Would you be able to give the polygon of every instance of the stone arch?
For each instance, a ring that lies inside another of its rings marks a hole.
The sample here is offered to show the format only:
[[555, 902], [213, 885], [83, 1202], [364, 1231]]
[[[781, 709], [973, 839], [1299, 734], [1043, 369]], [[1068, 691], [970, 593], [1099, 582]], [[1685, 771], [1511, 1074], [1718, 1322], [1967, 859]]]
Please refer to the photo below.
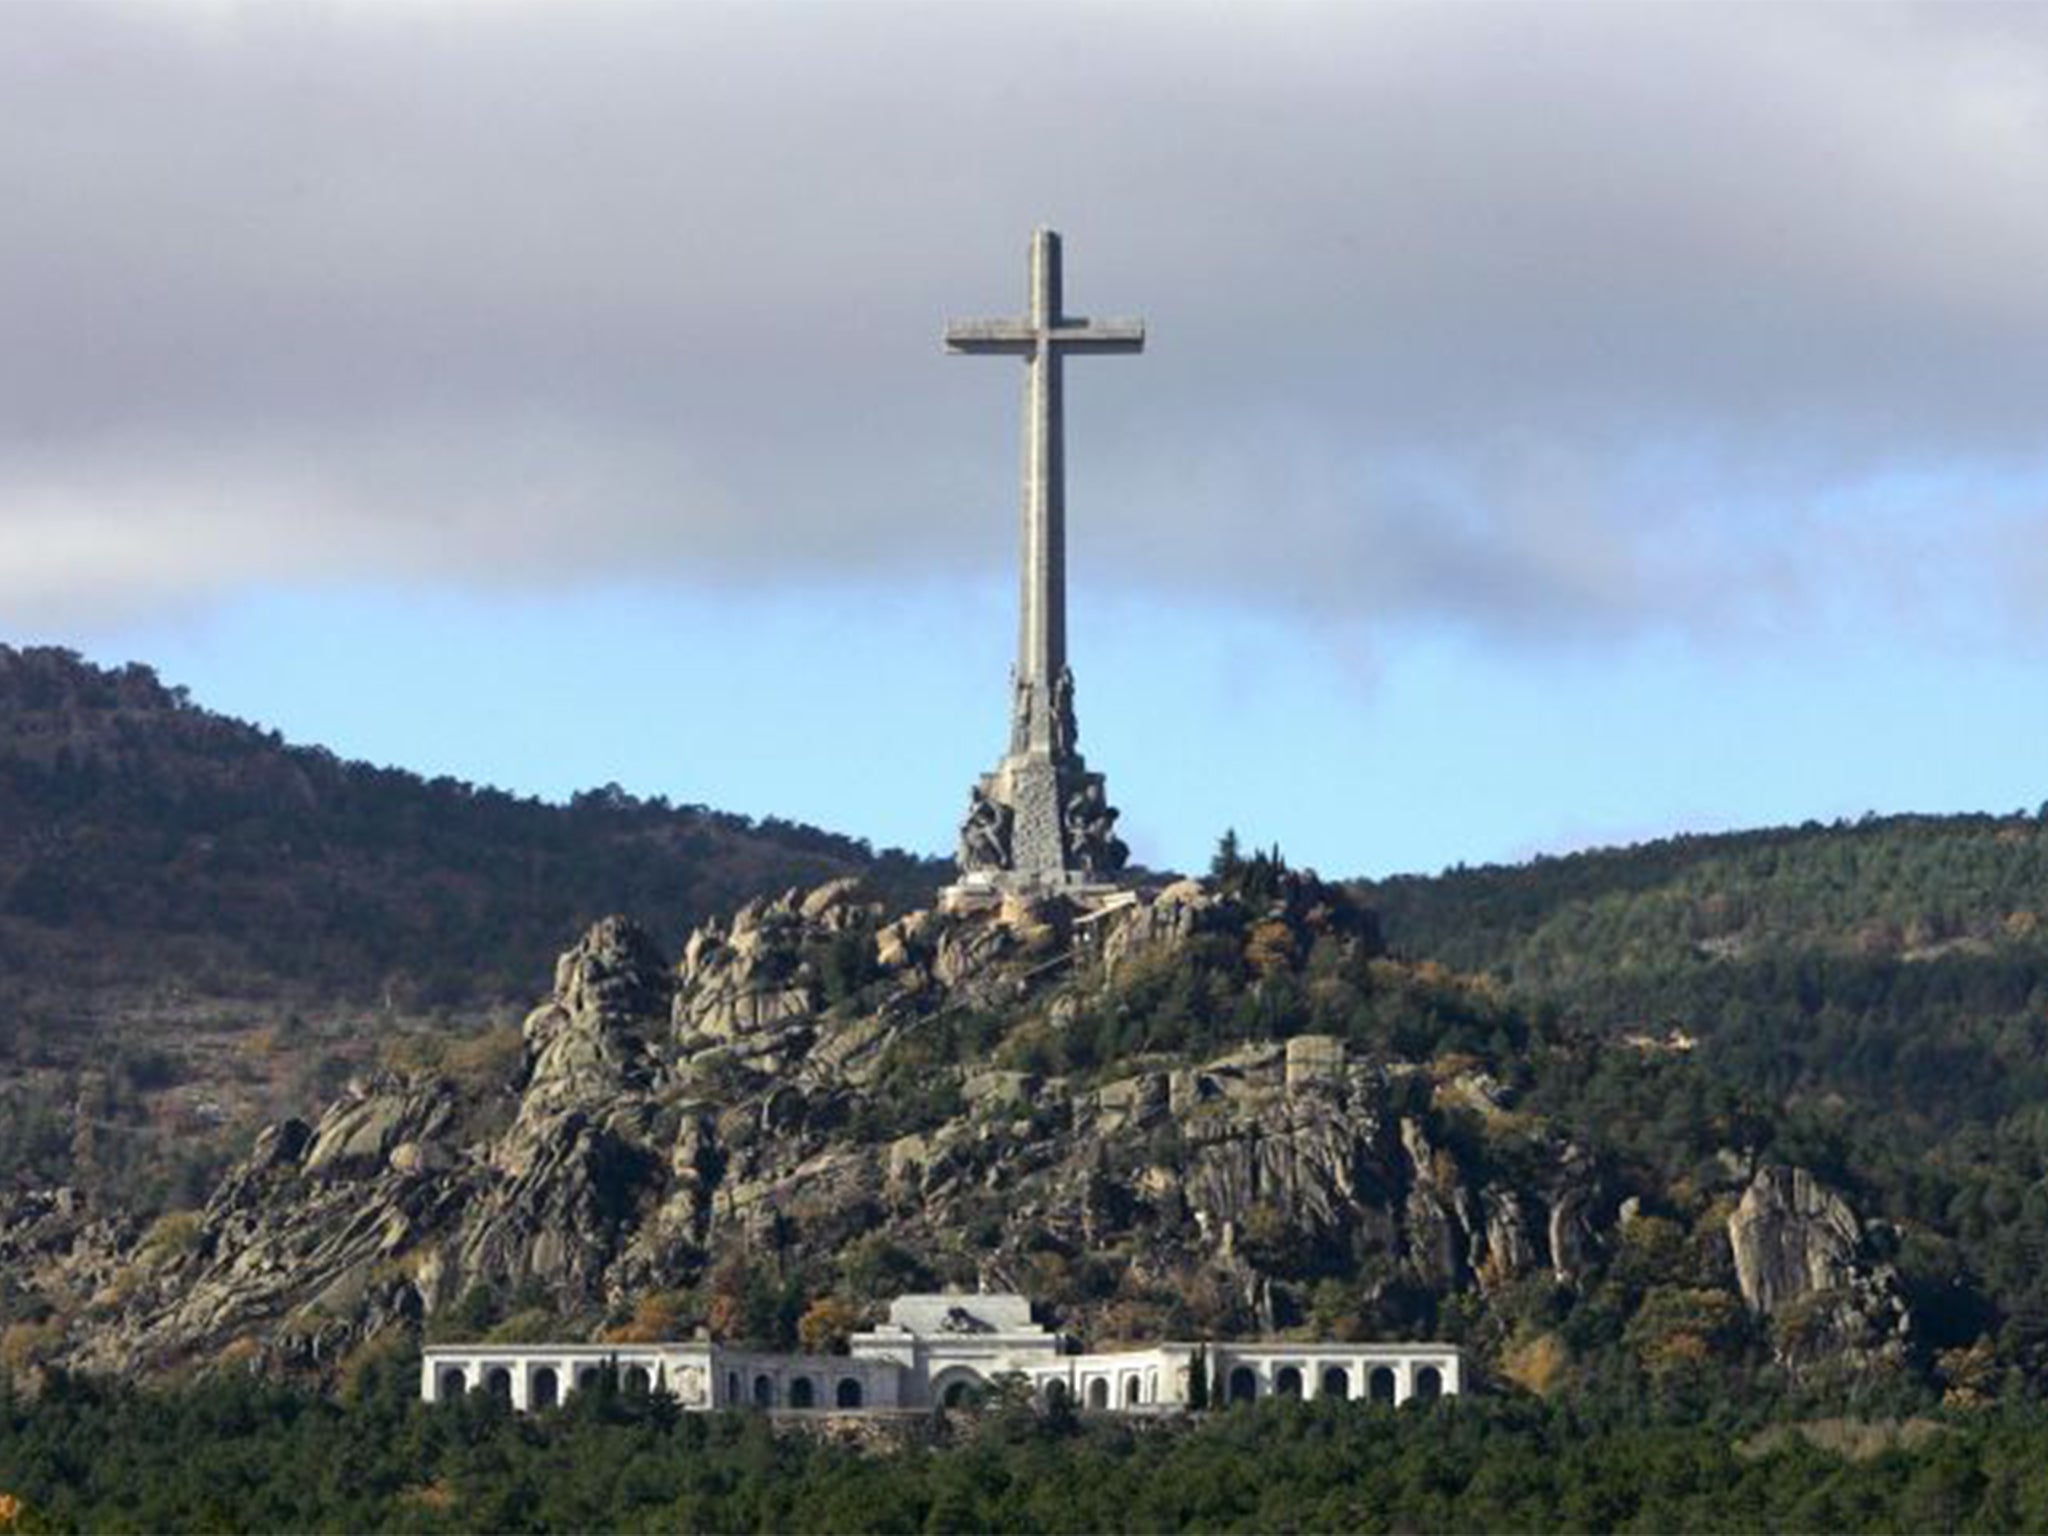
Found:
[[1305, 1386], [1302, 1370], [1292, 1364], [1280, 1368], [1276, 1374], [1274, 1384], [1275, 1395], [1299, 1400], [1305, 1396]]
[[561, 1395], [560, 1378], [555, 1367], [543, 1365], [534, 1369], [530, 1375], [528, 1383], [528, 1404], [531, 1409], [550, 1409], [559, 1405]]
[[1123, 1403], [1125, 1407], [1136, 1407], [1142, 1403], [1142, 1378], [1136, 1374], [1132, 1374], [1125, 1378], [1123, 1394]]
[[1068, 1388], [1065, 1382], [1056, 1379], [1047, 1382], [1044, 1388], [1044, 1402], [1048, 1409], [1057, 1409], [1066, 1406], [1069, 1396]]
[[1435, 1401], [1443, 1395], [1443, 1374], [1435, 1365], [1423, 1365], [1415, 1371], [1411, 1396], [1415, 1399], [1425, 1402]]
[[986, 1389], [986, 1382], [980, 1374], [966, 1366], [954, 1366], [943, 1371], [933, 1379], [931, 1389], [933, 1400], [943, 1407], [950, 1409], [962, 1409], [975, 1406]]
[[491, 1367], [484, 1373], [484, 1388], [487, 1394], [501, 1401], [509, 1403], [512, 1397], [512, 1374], [508, 1367], [500, 1365]]
[[437, 1395], [440, 1400], [458, 1399], [466, 1395], [468, 1388], [468, 1378], [465, 1370], [458, 1366], [444, 1366], [439, 1370]]
[[788, 1404], [792, 1409], [807, 1410], [816, 1407], [816, 1388], [810, 1377], [798, 1376], [790, 1382], [788, 1394]]
[[1086, 1390], [1088, 1407], [1093, 1410], [1106, 1410], [1110, 1405], [1110, 1384], [1108, 1378], [1099, 1376], [1089, 1382]]
[[1397, 1397], [1397, 1379], [1393, 1368], [1384, 1365], [1371, 1369], [1368, 1379], [1368, 1396], [1371, 1402], [1393, 1404]]
[[835, 1405], [840, 1409], [858, 1409], [864, 1407], [864, 1391], [862, 1383], [858, 1378], [847, 1376], [838, 1381], [835, 1391]]
[[1321, 1373], [1317, 1396], [1342, 1400], [1350, 1398], [1351, 1392], [1350, 1372], [1344, 1366], [1332, 1365], [1325, 1367]]
[[758, 1409], [767, 1410], [776, 1407], [776, 1389], [774, 1379], [766, 1373], [758, 1373], [754, 1379], [752, 1387], [752, 1405]]
[[726, 1379], [726, 1401], [729, 1406], [739, 1406], [743, 1402], [741, 1377], [737, 1371], [728, 1371]]
[[1250, 1366], [1240, 1365], [1231, 1371], [1228, 1380], [1227, 1398], [1231, 1404], [1254, 1402], [1260, 1394], [1257, 1374]]
[[602, 1367], [595, 1365], [584, 1365], [577, 1369], [574, 1376], [575, 1388], [579, 1392], [596, 1390], [602, 1379]]
[[652, 1391], [654, 1381], [646, 1365], [634, 1364], [626, 1367], [622, 1375], [622, 1384], [625, 1390], [632, 1393], [644, 1394]]

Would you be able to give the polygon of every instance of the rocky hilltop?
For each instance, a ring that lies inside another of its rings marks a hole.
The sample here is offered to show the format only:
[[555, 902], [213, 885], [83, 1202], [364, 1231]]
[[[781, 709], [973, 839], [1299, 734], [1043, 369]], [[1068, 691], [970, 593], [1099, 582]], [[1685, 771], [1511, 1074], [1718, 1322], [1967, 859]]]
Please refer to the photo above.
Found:
[[624, 918], [600, 921], [557, 963], [551, 995], [524, 1020], [519, 1053], [500, 1074], [366, 1073], [316, 1117], [271, 1124], [198, 1210], [141, 1226], [68, 1189], [17, 1195], [0, 1214], [0, 1254], [16, 1368], [164, 1372], [242, 1361], [331, 1374], [361, 1350], [418, 1334], [634, 1338], [708, 1330], [727, 1338], [828, 1342], [888, 1295], [913, 1284], [1018, 1289], [1038, 1297], [1053, 1321], [1096, 1340], [1296, 1329], [1333, 1336], [1455, 1336], [1503, 1374], [1542, 1390], [1607, 1332], [1653, 1373], [1718, 1356], [1853, 1373], [1905, 1367], [1915, 1347], [1910, 1313], [1882, 1248], [1837, 1191], [1734, 1146], [1678, 1190], [1604, 1140], [1598, 1120], [1545, 1110], [1545, 1077], [1582, 1072], [1598, 1047], [1523, 1019], [1480, 983], [1383, 955], [1374, 916], [1335, 888], [1266, 864], [1222, 882], [1181, 881], [1089, 914], [1055, 901], [972, 914], [920, 911], [895, 918], [852, 877], [748, 904], [693, 929], [674, 953]]

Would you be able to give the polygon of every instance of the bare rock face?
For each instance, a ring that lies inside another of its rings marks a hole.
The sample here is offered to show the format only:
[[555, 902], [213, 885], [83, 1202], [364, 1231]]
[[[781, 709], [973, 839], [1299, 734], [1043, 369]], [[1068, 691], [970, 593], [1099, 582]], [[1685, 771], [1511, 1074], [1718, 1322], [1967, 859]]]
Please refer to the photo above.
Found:
[[1193, 1220], [1204, 1233], [1242, 1232], [1263, 1213], [1276, 1214], [1299, 1240], [1334, 1238], [1345, 1243], [1371, 1233], [1384, 1241], [1393, 1236], [1382, 1214], [1391, 1184], [1379, 1122], [1366, 1105], [1355, 1116], [1334, 1105], [1298, 1109], [1269, 1116], [1256, 1113], [1219, 1113], [1195, 1128], [1197, 1140], [1184, 1175], [1183, 1195]]
[[[520, 1124], [530, 1128], [562, 1113], [580, 1110], [602, 1112], [627, 1090], [644, 1090], [653, 1082], [659, 1064], [651, 1037], [669, 1006], [670, 985], [667, 964], [650, 938], [635, 926], [616, 916], [599, 922], [558, 963], [553, 998], [530, 1015], [524, 1025], [528, 1078], [520, 1110]], [[516, 1171], [525, 1136], [513, 1136], [509, 1166]]]
[[1482, 1288], [1493, 1290], [1514, 1282], [1546, 1265], [1542, 1244], [1545, 1228], [1521, 1193], [1511, 1187], [1489, 1184], [1480, 1195], [1480, 1207], [1484, 1213], [1483, 1256], [1473, 1269]]
[[[1549, 1133], [1525, 1133], [1514, 1177], [1476, 1172], [1415, 1106], [1413, 1067], [1361, 1058], [1336, 1035], [1258, 1042], [1203, 1060], [1133, 1059], [1125, 1076], [1082, 1082], [985, 1059], [930, 1055], [927, 1041], [963, 1013], [1000, 1009], [1026, 1029], [1056, 1030], [1107, 995], [1118, 972], [1185, 943], [1261, 928], [1362, 938], [1300, 882], [1247, 913], [1191, 881], [1094, 914], [1050, 902], [987, 914], [916, 913], [889, 923], [853, 882], [749, 905], [689, 935], [676, 966], [630, 922], [599, 922], [558, 963], [551, 996], [525, 1020], [519, 1080], [487, 1090], [428, 1075], [357, 1082], [316, 1120], [272, 1126], [223, 1182], [176, 1252], [140, 1260], [133, 1232], [98, 1231], [52, 1211], [23, 1214], [16, 1246], [45, 1273], [74, 1272], [110, 1299], [69, 1363], [132, 1370], [211, 1357], [237, 1339], [259, 1339], [272, 1359], [321, 1365], [375, 1330], [432, 1318], [477, 1288], [546, 1298], [566, 1331], [588, 1333], [648, 1291], [694, 1287], [726, 1253], [768, 1254], [825, 1275], [870, 1235], [986, 1282], [1037, 1288], [1048, 1269], [1095, 1265], [1157, 1295], [1202, 1294], [1210, 1321], [1290, 1327], [1303, 1285], [1335, 1272], [1378, 1276], [1360, 1294], [1491, 1288], [1543, 1273], [1569, 1283], [1595, 1261], [1614, 1205], [1594, 1158]], [[1507, 1113], [1509, 1091], [1489, 1082], [1478, 1109]], [[1071, 1308], [1098, 1306], [1100, 1291], [1074, 1292]]]
[[647, 1018], [659, 1013], [668, 1003], [667, 963], [657, 945], [644, 931], [626, 919], [614, 916], [601, 920], [557, 962], [553, 1004], [573, 1020], [589, 1025]]
[[1221, 906], [1220, 900], [1195, 880], [1181, 880], [1164, 888], [1149, 900], [1135, 903], [1110, 918], [1100, 942], [1103, 962], [1112, 975], [1122, 965], [1144, 953], [1187, 941], [1211, 921]]
[[776, 900], [756, 899], [737, 910], [727, 924], [713, 920], [689, 935], [678, 972], [673, 1022], [676, 1040], [687, 1049], [805, 1023], [822, 1007], [821, 982], [813, 958], [818, 948], [865, 925], [871, 926], [881, 907], [865, 896], [857, 878], [832, 881], [807, 894], [793, 891]]
[[1728, 1230], [1743, 1299], [1756, 1311], [1772, 1315], [1815, 1292], [1841, 1289], [1852, 1280], [1862, 1239], [1861, 1225], [1846, 1201], [1803, 1169], [1772, 1167], [1759, 1171], [1729, 1221]]
[[256, 1162], [268, 1168], [294, 1162], [303, 1172], [329, 1178], [374, 1175], [387, 1167], [401, 1147], [417, 1149], [444, 1134], [452, 1123], [454, 1104], [446, 1093], [419, 1093], [393, 1075], [352, 1082], [342, 1098], [330, 1107], [310, 1131], [294, 1120], [272, 1127], [259, 1142]]
[[516, 1119], [491, 1150], [489, 1161], [496, 1178], [485, 1184], [455, 1244], [455, 1274], [502, 1286], [535, 1281], [566, 1297], [596, 1300], [606, 1294], [606, 1270], [658, 1189], [664, 1159], [653, 1143], [653, 1089], [661, 1066], [655, 1044], [669, 1013], [671, 986], [667, 964], [649, 936], [626, 920], [611, 917], [597, 924], [558, 964], [553, 998], [525, 1021], [529, 1074]]
[[485, 1283], [506, 1291], [532, 1281], [566, 1304], [601, 1302], [614, 1294], [606, 1272], [658, 1194], [659, 1163], [649, 1144], [584, 1112], [571, 1110], [538, 1122], [522, 1122], [517, 1143], [498, 1159], [510, 1176], [488, 1184], [465, 1217], [455, 1246], [455, 1271], [469, 1284]]
[[1554, 1281], [1563, 1286], [1575, 1285], [1597, 1260], [1600, 1187], [1596, 1161], [1584, 1148], [1574, 1145], [1565, 1148], [1555, 1187], [1547, 1203], [1546, 1221], [1549, 1253]]
[[1399, 1128], [1401, 1146], [1408, 1165], [1404, 1214], [1411, 1235], [1415, 1265], [1423, 1281], [1435, 1289], [1458, 1289], [1470, 1271], [1470, 1238], [1476, 1223], [1470, 1191], [1454, 1158], [1435, 1147], [1422, 1123], [1413, 1119], [1402, 1119]]
[[362, 1335], [421, 1316], [422, 1297], [399, 1260], [446, 1226], [465, 1203], [466, 1184], [456, 1151], [441, 1144], [454, 1123], [455, 1101], [448, 1083], [412, 1082], [387, 1075], [357, 1083], [311, 1127], [291, 1119], [265, 1130], [176, 1244], [100, 1250], [92, 1261], [107, 1273], [94, 1305], [109, 1315], [79, 1338], [68, 1363], [90, 1369], [130, 1371], [214, 1354], [238, 1340], [262, 1334], [274, 1359], [317, 1364]]
[[1846, 1359], [1857, 1365], [1900, 1358], [1910, 1332], [1910, 1318], [1893, 1269], [1868, 1257], [1864, 1227], [1846, 1200], [1802, 1169], [1770, 1165], [1758, 1170], [1727, 1225], [1739, 1288], [1752, 1310], [1772, 1319], [1774, 1343], [1781, 1362], [1796, 1366], [1824, 1359]]

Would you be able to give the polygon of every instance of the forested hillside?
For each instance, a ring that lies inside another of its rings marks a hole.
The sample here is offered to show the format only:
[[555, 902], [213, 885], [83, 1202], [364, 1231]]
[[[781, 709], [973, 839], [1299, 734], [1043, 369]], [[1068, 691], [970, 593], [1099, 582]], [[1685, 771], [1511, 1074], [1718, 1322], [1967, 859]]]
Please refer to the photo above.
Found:
[[1718, 961], [1816, 953], [1918, 963], [1952, 953], [1983, 955], [2047, 937], [2036, 933], [2048, 917], [2048, 815], [1901, 816], [1709, 836], [1691, 836], [1503, 866], [1458, 867], [1434, 877], [1405, 876], [1363, 885], [1396, 945], [1469, 971], [1490, 973], [1514, 984], [1551, 989], [1692, 972]]
[[902, 903], [923, 899], [938, 881], [938, 866], [813, 828], [595, 790], [563, 806], [338, 758], [200, 708], [144, 666], [102, 670], [63, 650], [0, 648], [0, 1182], [77, 1182], [159, 1201], [190, 1194], [260, 1117], [318, 1102], [354, 1071], [413, 1037], [466, 1036], [520, 1011], [565, 943], [597, 916], [618, 911], [671, 935], [754, 895], [857, 872]]
[[[2048, 927], [2048, 819], [2015, 816], [1899, 817], [1691, 839], [1366, 886], [1393, 946], [1483, 976], [1515, 1007], [1605, 1041], [1616, 1058], [1685, 1063], [1684, 1075], [1771, 1119], [1802, 1159], [1887, 1216], [1901, 1232], [1901, 1265], [1917, 1281], [1930, 1334], [1954, 1342], [1993, 1325], [1994, 1317], [1966, 1298], [1996, 1293], [2004, 1341], [2014, 1357], [2048, 1365]], [[1647, 1149], [1675, 1135], [1610, 1084], [1605, 1103], [1583, 1104]]]
[[1722, 1072], [1778, 1100], [1882, 1115], [1913, 1139], [1989, 1129], [2048, 1100], [2048, 819], [2016, 816], [1888, 819], [1668, 842], [1505, 868], [1453, 871], [1433, 880], [1400, 879], [1365, 888], [1395, 947], [1490, 979], [1514, 999], [1636, 1048], [1697, 1046]]

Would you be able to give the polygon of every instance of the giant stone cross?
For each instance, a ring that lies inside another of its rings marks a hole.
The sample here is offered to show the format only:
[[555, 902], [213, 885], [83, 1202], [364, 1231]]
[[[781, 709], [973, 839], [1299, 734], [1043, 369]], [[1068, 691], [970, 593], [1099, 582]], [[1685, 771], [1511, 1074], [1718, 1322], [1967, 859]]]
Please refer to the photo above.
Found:
[[1018, 355], [1025, 363], [1022, 493], [1022, 578], [1018, 655], [1012, 679], [1012, 720], [1009, 752], [973, 789], [957, 855], [962, 878], [951, 892], [956, 897], [1013, 892], [1083, 891], [1106, 886], [1128, 857], [1114, 830], [1117, 812], [1108, 805], [1101, 774], [1088, 772], [1077, 746], [1072, 677], [1066, 654], [1064, 477], [1062, 377], [1065, 354], [1142, 351], [1144, 326], [1133, 320], [1090, 320], [1062, 312], [1060, 236], [1042, 228], [1031, 237], [1029, 310], [1022, 318], [949, 322], [944, 337], [949, 352]]

